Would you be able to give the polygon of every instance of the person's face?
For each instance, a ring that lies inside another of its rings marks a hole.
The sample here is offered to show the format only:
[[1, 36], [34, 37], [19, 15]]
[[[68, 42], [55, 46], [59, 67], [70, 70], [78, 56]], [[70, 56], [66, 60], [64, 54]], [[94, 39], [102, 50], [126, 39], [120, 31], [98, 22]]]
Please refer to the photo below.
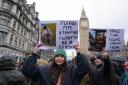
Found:
[[98, 37], [103, 38], [103, 34], [99, 34], [101, 35]]
[[99, 34], [98, 33], [97, 38], [103, 38], [104, 37], [103, 34]]
[[102, 64], [102, 60], [100, 59], [95, 59], [95, 64], [98, 65]]
[[63, 55], [59, 55], [55, 56], [55, 63], [58, 65], [62, 65], [65, 61], [65, 59]]
[[47, 26], [45, 26], [42, 28], [46, 30], [47, 28]]

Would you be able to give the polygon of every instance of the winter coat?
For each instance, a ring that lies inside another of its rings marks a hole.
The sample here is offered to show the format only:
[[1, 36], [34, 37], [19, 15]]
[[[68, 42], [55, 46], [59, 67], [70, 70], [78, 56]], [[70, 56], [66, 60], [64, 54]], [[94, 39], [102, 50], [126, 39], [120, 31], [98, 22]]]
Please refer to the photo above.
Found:
[[128, 85], [128, 71], [124, 68], [122, 66], [122, 69], [120, 69], [119, 81], [119, 85]]
[[[37, 55], [36, 54], [32, 54], [32, 56], [28, 58], [25, 62], [23, 66], [22, 73], [23, 71], [23, 74], [32, 79], [36, 81], [37, 81], [38, 85], [54, 85], [49, 74], [50, 73], [49, 71], [51, 70], [48, 70], [52, 67], [51, 66], [50, 64], [43, 66], [36, 65], [37, 57]], [[63, 75], [65, 76], [64, 79], [64, 85], [80, 85], [80, 83], [81, 79], [85, 76], [84, 75], [88, 73], [89, 69], [89, 65], [88, 61], [86, 57], [80, 53], [78, 53], [76, 58], [77, 62], [77, 65], [68, 65], [66, 73]]]
[[90, 71], [89, 75], [91, 80], [91, 85], [113, 85], [111, 81], [110, 75], [111, 65], [110, 61], [111, 60], [107, 59], [105, 61], [104, 59], [104, 64], [99, 65], [97, 66], [94, 64], [90, 64]]
[[13, 56], [7, 55], [3, 55], [5, 56], [0, 57], [0, 85], [27, 85], [26, 80], [25, 82], [25, 78], [22, 73], [16, 70], [15, 69], [15, 63], [13, 59]]
[[89, 77], [89, 73], [86, 75], [85, 75], [80, 84], [81, 85], [91, 85], [91, 82]]

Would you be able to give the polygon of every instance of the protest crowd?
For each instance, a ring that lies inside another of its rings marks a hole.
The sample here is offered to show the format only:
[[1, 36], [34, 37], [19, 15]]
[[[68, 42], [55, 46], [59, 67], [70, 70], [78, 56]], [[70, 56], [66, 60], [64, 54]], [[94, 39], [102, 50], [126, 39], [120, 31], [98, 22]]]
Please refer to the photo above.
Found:
[[66, 60], [67, 54], [66, 56], [66, 51], [63, 49], [57, 49], [54, 54], [53, 60], [47, 61], [39, 58], [41, 57], [38, 54], [38, 46], [35, 46], [35, 47], [32, 53], [28, 55], [27, 56], [22, 62], [18, 62], [14, 61], [13, 56], [8, 55], [4, 55], [0, 57], [0, 85], [128, 85], [128, 61], [127, 59], [122, 61], [118, 60], [112, 60], [110, 55], [106, 52], [97, 53], [93, 56], [85, 55], [80, 52], [80, 48], [79, 44], [75, 46], [76, 50], [76, 57], [70, 63]]

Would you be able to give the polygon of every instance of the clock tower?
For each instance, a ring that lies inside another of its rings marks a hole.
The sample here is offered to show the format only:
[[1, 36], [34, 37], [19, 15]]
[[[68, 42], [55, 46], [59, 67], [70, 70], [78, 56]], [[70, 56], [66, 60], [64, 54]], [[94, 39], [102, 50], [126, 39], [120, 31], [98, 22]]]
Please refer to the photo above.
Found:
[[81, 14], [81, 16], [79, 22], [79, 33], [80, 41], [81, 53], [85, 53], [83, 54], [88, 53], [89, 40], [88, 42], [89, 34], [88, 35], [89, 30], [89, 21], [86, 15], [84, 8], [83, 7]]

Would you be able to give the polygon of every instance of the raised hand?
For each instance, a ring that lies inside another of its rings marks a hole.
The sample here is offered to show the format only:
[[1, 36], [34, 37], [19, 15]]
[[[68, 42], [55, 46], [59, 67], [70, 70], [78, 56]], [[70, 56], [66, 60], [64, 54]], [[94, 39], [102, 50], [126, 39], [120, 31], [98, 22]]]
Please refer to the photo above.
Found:
[[34, 53], [38, 53], [39, 51], [39, 47], [43, 46], [43, 44], [40, 40], [38, 43], [34, 45], [33, 51]]
[[80, 51], [80, 45], [78, 41], [75, 46], [76, 52], [79, 53]]
[[110, 57], [110, 56], [107, 52], [103, 52], [103, 59], [109, 59]]

